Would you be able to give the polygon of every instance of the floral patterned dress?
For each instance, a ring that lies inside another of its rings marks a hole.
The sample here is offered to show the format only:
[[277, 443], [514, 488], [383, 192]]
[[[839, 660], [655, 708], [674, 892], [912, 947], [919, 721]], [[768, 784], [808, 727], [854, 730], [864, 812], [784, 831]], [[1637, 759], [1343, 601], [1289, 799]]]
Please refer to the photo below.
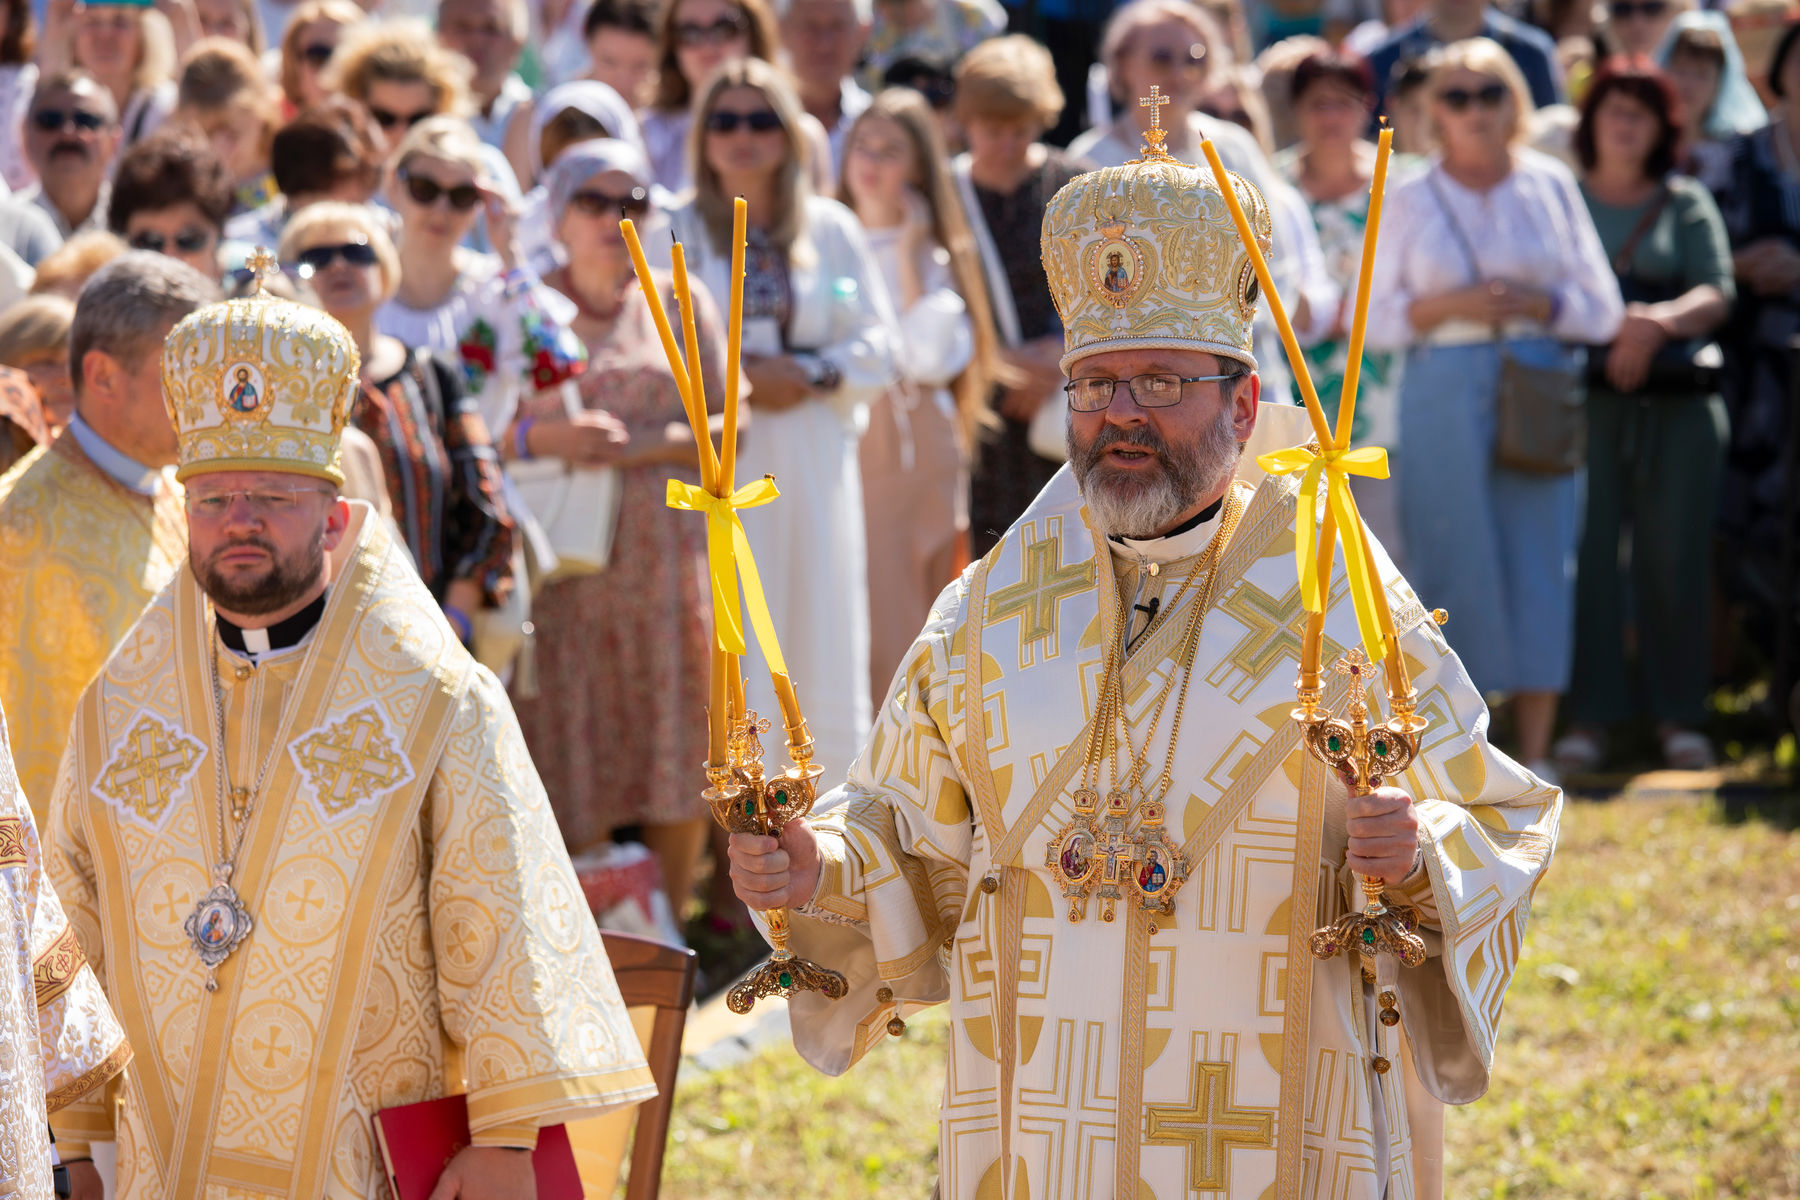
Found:
[[[698, 467], [659, 465], [620, 468], [620, 501], [609, 566], [602, 572], [551, 581], [533, 599], [538, 694], [513, 699], [524, 735], [572, 853], [603, 843], [619, 826], [681, 823], [704, 816], [702, 763], [707, 755], [706, 709], [710, 627], [704, 522], [695, 514], [666, 507], [666, 481], [673, 476], [698, 485]], [[633, 284], [611, 321], [582, 314], [574, 324], [591, 357], [579, 384], [582, 403], [589, 410], [605, 410], [635, 429], [648, 423], [684, 421], [683, 407], [648, 310]], [[696, 279], [693, 285], [707, 394], [716, 406], [723, 394], [724, 340], [717, 309]], [[553, 418], [559, 406], [540, 397], [521, 402], [524, 415]], [[673, 294], [663, 286], [665, 310], [675, 312]]]

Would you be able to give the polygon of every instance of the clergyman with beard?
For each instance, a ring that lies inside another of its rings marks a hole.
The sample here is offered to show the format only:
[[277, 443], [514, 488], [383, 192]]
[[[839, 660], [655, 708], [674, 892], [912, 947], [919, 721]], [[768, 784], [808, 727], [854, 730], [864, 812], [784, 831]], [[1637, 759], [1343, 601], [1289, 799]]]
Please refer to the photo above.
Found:
[[52, 1123], [75, 1197], [101, 1196], [95, 1147], [114, 1142], [119, 1198], [193, 1196], [212, 1188], [291, 1196], [376, 1196], [386, 1191], [370, 1120], [377, 1110], [465, 1091], [473, 1142], [448, 1162], [439, 1192], [472, 1200], [527, 1196], [537, 1129], [646, 1099], [655, 1088], [503, 687], [464, 650], [396, 538], [368, 504], [342, 499], [342, 434], [359, 375], [352, 335], [328, 315], [262, 294], [201, 309], [172, 330], [161, 353], [162, 380], [185, 499], [187, 562], [129, 630], [78, 705], [51, 807], [47, 869], [140, 1057], [117, 1101], [100, 1092], [57, 1112]]
[[[927, 1004], [948, 1003], [952, 1019], [940, 1142], [941, 1196], [1339, 1198], [1358, 1200], [1441, 1195], [1441, 1103], [1467, 1103], [1486, 1091], [1500, 1013], [1534, 890], [1552, 849], [1561, 796], [1488, 745], [1483, 701], [1423, 606], [1378, 547], [1373, 551], [1431, 732], [1404, 784], [1357, 797], [1304, 750], [1290, 712], [1304, 613], [1295, 566], [1297, 481], [1261, 473], [1255, 454], [1307, 440], [1300, 410], [1262, 403], [1253, 347], [1254, 277], [1213, 177], [1146, 145], [1141, 161], [1077, 177], [1046, 208], [1042, 258], [1065, 330], [1069, 462], [987, 556], [944, 591], [900, 670], [849, 782], [821, 802], [822, 818], [788, 823], [781, 838], [733, 836], [731, 878], [752, 909], [792, 906], [793, 951], [847, 976], [845, 999], [796, 992], [789, 1000], [795, 1046], [819, 1070], [840, 1074]], [[1361, 900], [1351, 872], [1380, 878], [1391, 898], [1419, 908], [1431, 957], [1403, 972], [1392, 957], [1311, 957], [1310, 933]], [[1360, 640], [1351, 605], [1334, 604], [1324, 627], [1328, 663]], [[1266, 240], [1270, 209], [1250, 184], [1231, 184]], [[1339, 712], [1354, 678], [1345, 671], [1325, 698]]]

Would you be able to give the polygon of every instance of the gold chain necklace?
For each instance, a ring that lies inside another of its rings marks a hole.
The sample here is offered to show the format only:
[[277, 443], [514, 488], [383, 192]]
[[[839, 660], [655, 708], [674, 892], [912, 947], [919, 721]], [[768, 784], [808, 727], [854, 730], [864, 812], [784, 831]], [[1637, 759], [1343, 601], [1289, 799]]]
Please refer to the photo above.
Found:
[[[209, 656], [210, 680], [216, 718], [215, 797], [218, 823], [219, 859], [212, 869], [213, 887], [199, 900], [183, 926], [206, 972], [206, 990], [217, 991], [216, 970], [250, 933], [255, 922], [231, 882], [245, 844], [245, 827], [253, 801], [261, 795], [271, 765], [280, 749], [273, 745], [256, 772], [254, 784], [249, 790], [228, 788], [226, 757], [228, 730], [218, 658], [219, 650], [215, 630]], [[228, 790], [232, 798], [231, 823], [227, 824], [225, 801]]]
[[[1060, 880], [1071, 923], [1083, 920], [1090, 895], [1100, 898], [1102, 922], [1115, 919], [1115, 904], [1129, 890], [1143, 910], [1162, 916], [1172, 912], [1174, 895], [1186, 880], [1189, 869], [1180, 849], [1166, 833], [1164, 801], [1172, 782], [1173, 764], [1201, 630], [1216, 591], [1219, 564], [1243, 510], [1234, 489], [1228, 492], [1218, 533], [1177, 594], [1177, 603], [1203, 572], [1207, 581], [1192, 605], [1176, 653], [1176, 663], [1155, 704], [1141, 749], [1133, 748], [1123, 694], [1123, 641], [1108, 646], [1095, 721], [1090, 729], [1082, 785], [1073, 793], [1074, 814], [1046, 846], [1046, 865]], [[1178, 696], [1165, 761], [1152, 797], [1131, 803], [1141, 784], [1156, 731], [1171, 692]], [[1113, 784], [1107, 795], [1104, 817], [1097, 813], [1100, 797], [1095, 789], [1101, 761], [1110, 761]], [[1124, 789], [1118, 785], [1116, 737], [1121, 732], [1132, 761]], [[1126, 830], [1135, 821], [1136, 833]]]

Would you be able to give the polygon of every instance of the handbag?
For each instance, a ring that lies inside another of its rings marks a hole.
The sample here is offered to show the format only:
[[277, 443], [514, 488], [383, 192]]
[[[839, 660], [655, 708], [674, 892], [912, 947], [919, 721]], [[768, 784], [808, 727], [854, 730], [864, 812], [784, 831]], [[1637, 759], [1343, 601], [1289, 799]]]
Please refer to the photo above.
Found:
[[[1644, 381], [1632, 394], [1642, 396], [1691, 397], [1717, 391], [1721, 385], [1724, 363], [1722, 348], [1712, 339], [1701, 337], [1663, 343], [1653, 358]], [[1673, 195], [1665, 183], [1654, 202], [1648, 207], [1611, 262], [1625, 303], [1655, 304], [1675, 298], [1689, 290], [1685, 285], [1643, 279], [1631, 273], [1630, 265], [1643, 238], [1648, 235]], [[1612, 388], [1606, 376], [1606, 361], [1611, 345], [1590, 348], [1585, 379], [1589, 387]]]
[[[1585, 464], [1587, 436], [1583, 372], [1573, 364], [1537, 365], [1518, 360], [1508, 349], [1497, 328], [1495, 340], [1501, 357], [1496, 393], [1496, 431], [1494, 458], [1496, 465], [1522, 473], [1540, 475], [1564, 475], [1579, 469]], [[1432, 175], [1427, 181], [1478, 282], [1482, 276], [1479, 259]]]
[[[617, 469], [609, 467], [573, 467], [558, 458], [515, 460], [508, 464], [508, 473], [523, 503], [537, 522], [557, 562], [544, 578], [553, 579], [599, 572], [607, 566], [616, 528], [620, 495]], [[559, 390], [566, 416], [573, 418], [579, 410], [579, 401], [567, 384]]]

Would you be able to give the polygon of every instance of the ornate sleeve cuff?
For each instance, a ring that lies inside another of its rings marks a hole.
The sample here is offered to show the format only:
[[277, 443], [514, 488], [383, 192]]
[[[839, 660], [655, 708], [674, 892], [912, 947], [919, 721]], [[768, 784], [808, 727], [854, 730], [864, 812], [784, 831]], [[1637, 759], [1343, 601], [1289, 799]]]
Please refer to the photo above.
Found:
[[529, 1151], [536, 1148], [540, 1128], [533, 1123], [523, 1122], [490, 1127], [471, 1134], [471, 1145], [489, 1148], [505, 1148]]
[[847, 847], [842, 835], [830, 830], [821, 830], [816, 840], [820, 857], [820, 875], [814, 894], [807, 902], [793, 909], [797, 914], [829, 923], [861, 927], [867, 923], [867, 912], [863, 904], [847, 895]]
[[1428, 870], [1425, 865], [1425, 856], [1430, 849], [1422, 845], [1411, 873], [1397, 885], [1390, 885], [1385, 890], [1389, 897], [1418, 909], [1424, 926], [1435, 929], [1441, 927], [1439, 914]]

